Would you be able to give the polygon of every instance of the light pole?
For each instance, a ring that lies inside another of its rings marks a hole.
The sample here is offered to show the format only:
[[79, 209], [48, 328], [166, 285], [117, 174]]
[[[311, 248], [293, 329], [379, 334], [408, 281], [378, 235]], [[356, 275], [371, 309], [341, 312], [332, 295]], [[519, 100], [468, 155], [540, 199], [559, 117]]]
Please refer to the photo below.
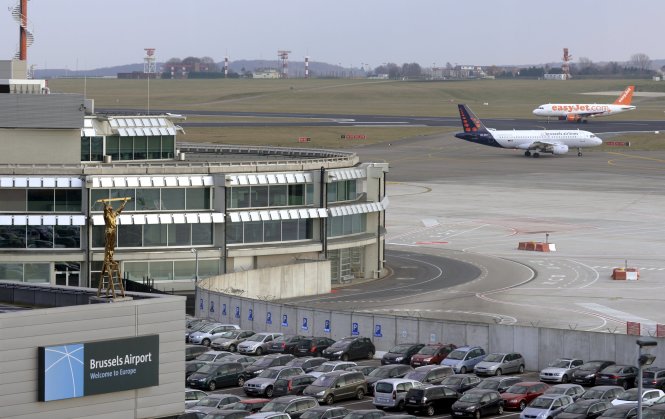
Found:
[[636, 340], [637, 345], [639, 346], [638, 355], [638, 365], [639, 369], [638, 374], [638, 378], [637, 419], [642, 419], [642, 402], [643, 380], [643, 368], [652, 364], [656, 357], [653, 355], [646, 353], [642, 353], [642, 347], [648, 347], [657, 346], [657, 341], [649, 339], [643, 339], [641, 338]]
[[[197, 249], [193, 248], [189, 249], [195, 256], [195, 308], [194, 313], [196, 312], [196, 308], [198, 303], [198, 291], [199, 269], [199, 264], [198, 253]], [[202, 312], [201, 315], [203, 314]]]

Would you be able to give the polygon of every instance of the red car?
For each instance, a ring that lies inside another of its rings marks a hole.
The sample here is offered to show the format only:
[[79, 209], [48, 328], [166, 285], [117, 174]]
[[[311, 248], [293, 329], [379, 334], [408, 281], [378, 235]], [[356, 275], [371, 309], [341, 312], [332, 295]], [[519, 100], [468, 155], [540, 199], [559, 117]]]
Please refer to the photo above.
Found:
[[450, 352], [457, 347], [453, 344], [443, 344], [439, 343], [437, 344], [429, 344], [420, 349], [418, 353], [414, 354], [411, 359], [410, 365], [415, 368], [420, 366], [438, 364], [447, 357]]
[[501, 396], [504, 401], [504, 409], [514, 409], [522, 411], [532, 400], [541, 395], [549, 388], [549, 385], [541, 382], [520, 382], [509, 387]]

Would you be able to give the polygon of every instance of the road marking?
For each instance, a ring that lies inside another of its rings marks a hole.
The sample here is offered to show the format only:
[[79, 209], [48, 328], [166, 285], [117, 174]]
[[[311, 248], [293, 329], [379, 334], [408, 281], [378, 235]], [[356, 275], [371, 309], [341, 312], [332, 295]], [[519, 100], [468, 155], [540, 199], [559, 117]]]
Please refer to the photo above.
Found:
[[643, 323], [647, 324], [649, 323], [654, 324], [658, 322], [647, 319], [640, 317], [636, 315], [618, 310], [613, 309], [609, 307], [600, 304], [592, 303], [576, 303], [576, 305], [583, 307], [587, 309], [602, 313], [621, 320]]

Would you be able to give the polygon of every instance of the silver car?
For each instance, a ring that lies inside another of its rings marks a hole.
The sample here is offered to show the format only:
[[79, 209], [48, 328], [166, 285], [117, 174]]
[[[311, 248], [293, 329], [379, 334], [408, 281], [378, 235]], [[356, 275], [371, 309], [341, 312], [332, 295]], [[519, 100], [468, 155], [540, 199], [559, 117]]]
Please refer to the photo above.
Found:
[[419, 381], [401, 378], [389, 379], [380, 380], [375, 384], [374, 393], [373, 405], [378, 408], [390, 408], [398, 410], [402, 410], [404, 408], [406, 395], [411, 388], [420, 388], [424, 385]]
[[518, 353], [492, 353], [485, 356], [482, 361], [475, 365], [474, 370], [475, 374], [479, 376], [487, 376], [492, 375], [499, 376], [505, 373], [513, 373], [511, 372], [523, 373], [525, 368], [525, 362], [523, 356]]
[[239, 329], [239, 326], [231, 324], [212, 324], [205, 327], [199, 331], [191, 333], [189, 336], [189, 342], [196, 344], [201, 344], [206, 346], [210, 346], [211, 342], [225, 332], [229, 330]]
[[248, 354], [261, 355], [267, 352], [267, 346], [277, 337], [282, 335], [282, 333], [259, 333], [249, 337], [243, 342], [238, 345], [237, 349], [238, 353], [243, 354]]
[[569, 405], [573, 403], [572, 397], [564, 395], [542, 395], [533, 400], [529, 404], [520, 414], [520, 419], [531, 419], [554, 418], [560, 413]]
[[585, 363], [581, 359], [567, 358], [561, 358], [552, 362], [544, 369], [540, 371], [540, 381], [558, 383], [568, 383], [572, 375], [573, 370]]
[[278, 366], [276, 367], [271, 367], [264, 370], [256, 377], [249, 380], [244, 383], [243, 388], [244, 392], [249, 396], [263, 395], [269, 398], [273, 396], [274, 384], [277, 379], [282, 379], [304, 374], [304, 370], [299, 367]]
[[224, 350], [234, 352], [237, 350], [237, 346], [248, 338], [257, 333], [250, 330], [243, 330], [239, 329], [237, 330], [230, 330], [223, 333], [211, 342], [211, 348], [218, 350]]

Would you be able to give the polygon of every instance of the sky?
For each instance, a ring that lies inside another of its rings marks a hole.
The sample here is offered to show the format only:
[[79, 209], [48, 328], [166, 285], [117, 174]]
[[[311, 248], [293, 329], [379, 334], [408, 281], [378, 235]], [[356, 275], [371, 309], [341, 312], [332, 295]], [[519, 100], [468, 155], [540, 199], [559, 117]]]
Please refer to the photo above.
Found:
[[[664, 39], [659, 29], [665, 16], [665, 0], [574, 0], [565, 2], [545, 0], [270, 0], [29, 0], [28, 16], [35, 41], [28, 51], [28, 62], [38, 69], [61, 68], [80, 70], [143, 62], [144, 48], [156, 48], [157, 62], [165, 61], [173, 57], [209, 56], [219, 62], [227, 55], [230, 60], [255, 59], [277, 60], [277, 50], [290, 50], [289, 61], [303, 61], [306, 55], [310, 60], [351, 67], [376, 67], [384, 63], [419, 63], [422, 67], [443, 66], [447, 63], [475, 65], [538, 64], [559, 62], [566, 46], [574, 58], [585, 57], [594, 61], [628, 61], [634, 53], [646, 53], [652, 60], [665, 58]], [[0, 0], [0, 40], [0, 59], [10, 59], [18, 49], [18, 26], [9, 11], [19, 0]]]

